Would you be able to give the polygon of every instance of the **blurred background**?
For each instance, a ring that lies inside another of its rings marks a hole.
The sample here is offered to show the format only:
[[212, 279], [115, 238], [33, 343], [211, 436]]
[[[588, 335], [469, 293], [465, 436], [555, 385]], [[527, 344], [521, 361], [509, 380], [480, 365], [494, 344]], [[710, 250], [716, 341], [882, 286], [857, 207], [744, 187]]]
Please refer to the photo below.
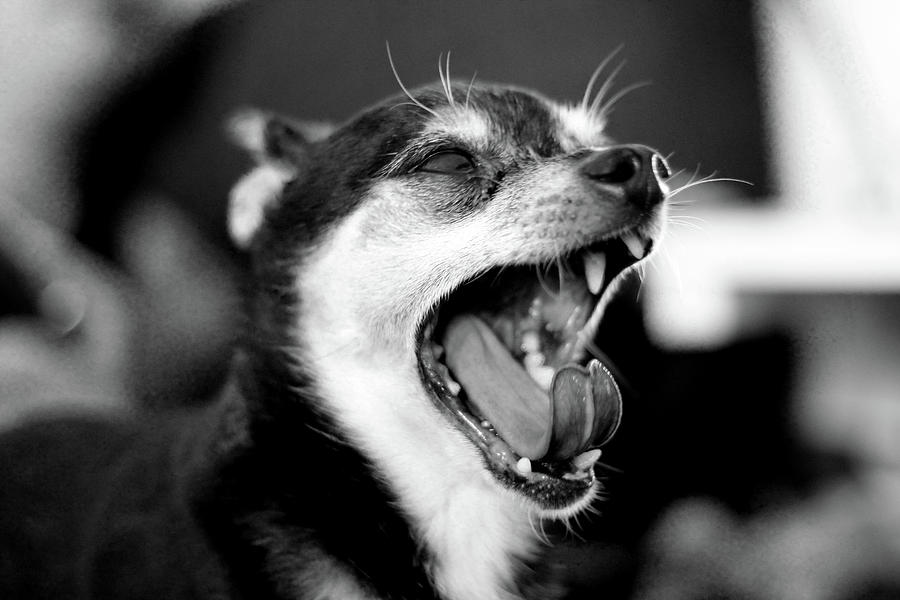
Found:
[[892, 173], [900, 160], [900, 81], [895, 74], [900, 45], [893, 30], [900, 8], [887, 1], [608, 1], [317, 2], [194, 0], [7, 0], [0, 8], [0, 429], [47, 410], [141, 411], [207, 402], [220, 385], [239, 329], [244, 259], [227, 240], [225, 218], [228, 189], [250, 164], [224, 134], [224, 123], [235, 110], [254, 105], [304, 119], [340, 121], [398, 89], [385, 54], [386, 40], [407, 87], [436, 80], [438, 56], [450, 51], [452, 75], [532, 87], [557, 100], [579, 101], [593, 69], [618, 48], [614, 90], [647, 82], [617, 102], [609, 129], [617, 140], [653, 145], [679, 170], [666, 242], [644, 275], [611, 309], [598, 341], [628, 379], [624, 430], [606, 450], [602, 473], [610, 493], [576, 537], [567, 535], [553, 557], [573, 585], [572, 598], [900, 598], [900, 180]]

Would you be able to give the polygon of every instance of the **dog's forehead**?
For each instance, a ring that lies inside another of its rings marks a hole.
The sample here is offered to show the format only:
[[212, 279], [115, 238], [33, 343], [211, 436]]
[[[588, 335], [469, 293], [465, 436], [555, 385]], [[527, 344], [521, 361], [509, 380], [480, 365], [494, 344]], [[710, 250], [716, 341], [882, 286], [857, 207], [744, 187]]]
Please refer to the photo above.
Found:
[[605, 124], [594, 115], [580, 107], [556, 103], [534, 92], [517, 88], [496, 86], [476, 89], [465, 88], [465, 96], [432, 107], [434, 114], [426, 120], [422, 134], [457, 139], [474, 149], [486, 152], [505, 151], [513, 155], [525, 151], [547, 156], [561, 152], [569, 152], [585, 147], [601, 143]]
[[604, 140], [604, 121], [581, 106], [557, 103], [531, 90], [492, 84], [470, 86], [457, 83], [450, 86], [448, 90], [426, 86], [412, 92], [412, 97], [394, 97], [371, 109], [354, 123], [353, 134], [360, 134], [371, 144], [374, 137], [381, 137], [384, 156], [417, 139], [455, 141], [475, 151], [490, 153], [537, 153], [545, 156], [601, 144]]

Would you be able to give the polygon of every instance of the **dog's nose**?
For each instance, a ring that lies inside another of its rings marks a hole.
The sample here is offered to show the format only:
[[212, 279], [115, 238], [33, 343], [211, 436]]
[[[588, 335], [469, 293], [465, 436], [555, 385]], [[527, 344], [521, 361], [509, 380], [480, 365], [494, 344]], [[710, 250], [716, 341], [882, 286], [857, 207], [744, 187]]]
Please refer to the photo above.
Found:
[[628, 200], [646, 209], [655, 206], [665, 199], [664, 182], [671, 174], [668, 165], [663, 157], [653, 149], [644, 145], [635, 144], [615, 146], [593, 151], [581, 160], [580, 169], [585, 176], [594, 181], [604, 184], [623, 187]]

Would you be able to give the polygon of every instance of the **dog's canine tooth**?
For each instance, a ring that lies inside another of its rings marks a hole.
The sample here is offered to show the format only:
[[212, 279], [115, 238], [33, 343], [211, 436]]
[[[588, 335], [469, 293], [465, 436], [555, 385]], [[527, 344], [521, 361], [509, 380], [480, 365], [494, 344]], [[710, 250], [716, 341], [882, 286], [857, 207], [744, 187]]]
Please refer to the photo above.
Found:
[[586, 280], [590, 292], [595, 295], [599, 293], [603, 286], [605, 275], [606, 261], [606, 257], [605, 253], [599, 253], [587, 252], [583, 256]]
[[573, 459], [574, 466], [580, 471], [586, 471], [592, 468], [602, 454], [602, 449], [592, 449], [580, 454]]
[[516, 467], [519, 472], [524, 474], [528, 474], [532, 472], [532, 467], [530, 459], [526, 457], [522, 457], [516, 462]]
[[645, 244], [635, 232], [630, 232], [621, 237], [623, 242], [629, 251], [638, 261], [644, 257], [646, 248]]

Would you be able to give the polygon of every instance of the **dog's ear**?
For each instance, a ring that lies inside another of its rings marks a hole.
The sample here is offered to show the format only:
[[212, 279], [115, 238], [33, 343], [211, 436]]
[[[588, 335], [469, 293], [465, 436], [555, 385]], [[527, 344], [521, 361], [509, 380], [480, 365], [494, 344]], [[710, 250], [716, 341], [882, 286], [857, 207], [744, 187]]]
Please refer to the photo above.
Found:
[[310, 144], [325, 138], [332, 132], [334, 126], [321, 122], [297, 122], [281, 116], [256, 110], [245, 110], [234, 116], [229, 123], [229, 131], [233, 140], [252, 155], [257, 164], [254, 169], [239, 180], [230, 192], [228, 222], [229, 230], [234, 243], [241, 248], [247, 248], [262, 222], [266, 208], [279, 198], [285, 185], [290, 181], [302, 176], [308, 160], [308, 148]]

